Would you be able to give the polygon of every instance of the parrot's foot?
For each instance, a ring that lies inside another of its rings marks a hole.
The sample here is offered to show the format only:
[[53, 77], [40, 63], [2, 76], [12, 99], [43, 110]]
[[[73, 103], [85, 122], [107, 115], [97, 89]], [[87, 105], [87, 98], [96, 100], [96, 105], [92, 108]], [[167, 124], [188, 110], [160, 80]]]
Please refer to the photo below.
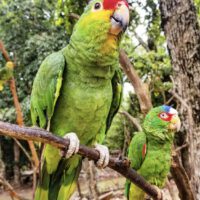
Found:
[[109, 161], [109, 151], [107, 147], [107, 146], [102, 145], [98, 144], [96, 144], [95, 147], [95, 149], [99, 152], [100, 156], [100, 157], [96, 164], [98, 166], [96, 167], [103, 168], [104, 168], [108, 165]]
[[[157, 194], [158, 194], [156, 199], [159, 200], [164, 200], [164, 194], [162, 190], [155, 185], [152, 185], [153, 187], [157, 192]], [[148, 196], [150, 195], [145, 194], [145, 198], [143, 199], [148, 200], [152, 200], [152, 197]]]
[[70, 158], [72, 155], [77, 153], [79, 149], [80, 143], [80, 142], [76, 134], [77, 133], [72, 133], [74, 132], [66, 134], [63, 138], [69, 140], [69, 145], [67, 151], [61, 151], [61, 155], [67, 158]]

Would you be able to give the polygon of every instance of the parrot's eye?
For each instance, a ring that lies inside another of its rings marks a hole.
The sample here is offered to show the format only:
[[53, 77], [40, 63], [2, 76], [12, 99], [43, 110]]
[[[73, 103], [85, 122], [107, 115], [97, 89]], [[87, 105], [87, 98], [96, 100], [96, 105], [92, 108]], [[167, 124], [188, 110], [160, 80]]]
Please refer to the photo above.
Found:
[[169, 116], [165, 113], [163, 112], [164, 113], [160, 113], [159, 116], [161, 119], [166, 119], [164, 120], [168, 119]]
[[100, 10], [102, 6], [103, 5], [99, 2], [97, 2], [96, 4], [95, 2], [94, 9], [95, 10]]
[[118, 9], [119, 8], [123, 5], [122, 4], [121, 2], [117, 4]]
[[165, 121], [169, 121], [168, 122], [172, 119], [173, 114], [162, 112], [158, 115], [159, 117], [159, 118]]

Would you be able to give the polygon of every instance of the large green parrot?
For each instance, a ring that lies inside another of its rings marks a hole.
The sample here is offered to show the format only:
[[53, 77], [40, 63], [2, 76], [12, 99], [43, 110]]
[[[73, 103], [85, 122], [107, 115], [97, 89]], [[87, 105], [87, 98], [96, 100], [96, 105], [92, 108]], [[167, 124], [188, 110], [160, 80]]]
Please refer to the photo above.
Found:
[[5, 66], [6, 67], [0, 68], [0, 91], [2, 91], [4, 87], [5, 83], [13, 77], [13, 73], [14, 63], [10, 61], [8, 61]]
[[[129, 147], [128, 153], [128, 157], [131, 162], [131, 167], [137, 171], [141, 175], [150, 183], [158, 187], [163, 187], [170, 169], [171, 163], [171, 157], [174, 135], [175, 131], [179, 131], [180, 127], [180, 120], [178, 114], [176, 110], [169, 106], [164, 105], [151, 109], [150, 111], [146, 116], [143, 125], [143, 132], [139, 132], [133, 137]], [[132, 183], [127, 180], [126, 185], [126, 195], [129, 200], [145, 200], [145, 194], [142, 190]]]
[[35, 200], [68, 200], [74, 191], [76, 183], [81, 167], [82, 157], [76, 154], [79, 148], [79, 143], [89, 146], [95, 145], [100, 154], [100, 158], [97, 163], [97, 166], [104, 167], [108, 164], [109, 158], [109, 153], [108, 148], [97, 143], [102, 143], [102, 142], [114, 116], [120, 105], [122, 87], [119, 69], [119, 45], [121, 37], [127, 26], [129, 21], [129, 14], [128, 3], [124, 0], [94, 0], [90, 1], [83, 14], [75, 26], [69, 44], [63, 49], [58, 52], [52, 54], [45, 59], [41, 65], [34, 81], [31, 99], [31, 113], [33, 124], [47, 129], [57, 135], [69, 139], [70, 143], [68, 151], [63, 157], [59, 150], [50, 145], [46, 145], [43, 154], [43, 162], [38, 185], [35, 196]]

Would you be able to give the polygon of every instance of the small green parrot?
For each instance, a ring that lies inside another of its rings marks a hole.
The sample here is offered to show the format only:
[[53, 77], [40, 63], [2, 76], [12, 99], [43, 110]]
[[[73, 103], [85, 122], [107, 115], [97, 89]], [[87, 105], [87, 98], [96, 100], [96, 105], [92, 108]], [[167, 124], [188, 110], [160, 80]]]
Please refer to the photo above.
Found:
[[[143, 132], [138, 132], [132, 139], [129, 148], [128, 153], [128, 157], [131, 162], [131, 167], [136, 170], [139, 174], [145, 178], [149, 183], [162, 188], [164, 185], [171, 166], [171, 157], [174, 135], [175, 131], [179, 131], [181, 123], [176, 110], [169, 106], [164, 105], [151, 109], [150, 111], [146, 116], [143, 125]], [[145, 200], [145, 195], [144, 191], [139, 188], [134, 184], [127, 180], [126, 185], [126, 195], [129, 200]]]
[[58, 52], [52, 54], [45, 59], [41, 65], [34, 81], [31, 97], [31, 113], [33, 125], [37, 125], [50, 131], [59, 136], [69, 139], [70, 144], [68, 149], [64, 156], [57, 148], [50, 145], [46, 145], [43, 152], [43, 159], [39, 182], [35, 195], [35, 200], [68, 200], [74, 191], [81, 167], [82, 157], [76, 154], [79, 148], [79, 143], [89, 146], [95, 146], [100, 155], [97, 166], [102, 167], [108, 166], [109, 158], [109, 152], [107, 147], [101, 144], [110, 125], [112, 120], [120, 105], [122, 89], [122, 81], [119, 69], [119, 45], [121, 37], [129, 22], [129, 14], [128, 3], [124, 0], [91, 0], [75, 26], [68, 45], [63, 49]]
[[13, 73], [14, 63], [10, 61], [8, 61], [5, 66], [6, 67], [0, 68], [0, 91], [2, 91], [4, 87], [4, 84], [8, 81], [13, 77]]

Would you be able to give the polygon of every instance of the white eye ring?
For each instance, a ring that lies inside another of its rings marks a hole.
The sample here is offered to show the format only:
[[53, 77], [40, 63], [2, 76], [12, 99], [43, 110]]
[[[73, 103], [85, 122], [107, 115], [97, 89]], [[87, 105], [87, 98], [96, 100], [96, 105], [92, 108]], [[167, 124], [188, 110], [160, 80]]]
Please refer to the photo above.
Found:
[[102, 6], [103, 7], [101, 2], [96, 2], [93, 7], [93, 11], [97, 11], [102, 10]]
[[165, 113], [161, 113], [160, 116], [162, 119], [167, 119], [168, 117], [169, 116]]

